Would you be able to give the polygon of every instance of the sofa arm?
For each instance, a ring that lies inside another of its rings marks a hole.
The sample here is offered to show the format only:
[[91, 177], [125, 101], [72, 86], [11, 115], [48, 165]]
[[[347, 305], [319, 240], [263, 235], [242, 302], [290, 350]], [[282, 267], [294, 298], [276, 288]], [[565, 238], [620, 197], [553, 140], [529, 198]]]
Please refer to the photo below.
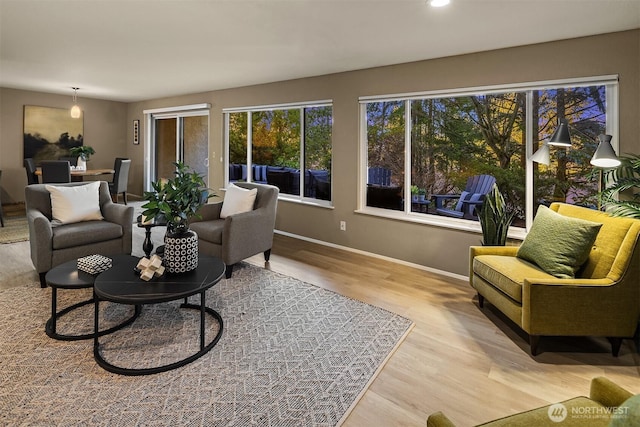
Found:
[[455, 427], [455, 424], [448, 419], [442, 412], [437, 412], [430, 415], [427, 420], [427, 427]]
[[133, 206], [126, 206], [110, 202], [106, 202], [102, 207], [102, 213], [105, 220], [112, 223], [119, 224], [122, 228], [123, 232], [122, 243], [122, 248], [121, 250], [123, 254], [131, 254], [132, 250], [133, 226], [133, 220], [134, 210]]
[[223, 261], [231, 265], [248, 257], [267, 250], [271, 248], [273, 240], [274, 220], [273, 215], [267, 213], [265, 209], [257, 209], [252, 211], [229, 216], [225, 220], [224, 230], [222, 235]]
[[222, 207], [222, 202], [215, 202], [217, 203], [206, 204], [201, 207], [198, 211], [198, 215], [191, 218], [190, 223], [198, 222], [203, 221], [208, 221], [220, 219], [220, 215]]
[[633, 394], [604, 377], [596, 377], [591, 380], [590, 394], [590, 398], [600, 403], [605, 407], [611, 408], [619, 406], [628, 399], [633, 396]]
[[29, 227], [29, 237], [31, 257], [34, 266], [38, 273], [43, 273], [52, 268], [52, 254], [53, 250], [52, 245], [53, 232], [51, 223], [47, 217], [39, 211], [34, 209], [29, 209], [27, 212], [27, 219]]
[[470, 246], [469, 251], [469, 279], [470, 285], [473, 278], [473, 261], [476, 256], [483, 255], [515, 256], [516, 256], [518, 250], [518, 246]]
[[[525, 279], [522, 291], [522, 326], [525, 331], [534, 335], [553, 335], [554, 331], [562, 335], [578, 335], [611, 336], [615, 337], [632, 336], [637, 326], [638, 311], [636, 294], [631, 282], [634, 278], [625, 277], [616, 283], [609, 278], [595, 279], [561, 279], [557, 278], [537, 279]], [[572, 310], [567, 310], [567, 303], [571, 306]]]
[[109, 222], [118, 224], [124, 227], [127, 226], [131, 226], [133, 223], [133, 217], [134, 209], [132, 206], [128, 206], [112, 203], [105, 203], [102, 207], [102, 214], [105, 220]]

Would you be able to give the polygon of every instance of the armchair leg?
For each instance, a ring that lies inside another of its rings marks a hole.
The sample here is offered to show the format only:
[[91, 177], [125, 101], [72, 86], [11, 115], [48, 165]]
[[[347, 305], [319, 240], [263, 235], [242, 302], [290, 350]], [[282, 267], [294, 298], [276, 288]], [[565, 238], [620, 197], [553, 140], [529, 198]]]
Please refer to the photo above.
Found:
[[264, 257], [266, 262], [268, 262], [270, 258], [271, 249], [268, 249], [268, 250], [264, 252]]
[[234, 265], [227, 265], [226, 268], [225, 275], [226, 279], [230, 279], [232, 275]]
[[484, 304], [484, 299], [485, 299], [482, 295], [478, 293], [478, 295], [477, 293], [479, 306], [481, 308], [483, 308]]
[[46, 288], [47, 286], [46, 279], [45, 281], [46, 272], [42, 272], [44, 273], [39, 273], [39, 276], [41, 288]]
[[539, 335], [530, 335], [529, 338], [530, 348], [532, 357], [533, 356], [537, 356], [538, 354], [538, 348], [540, 337]]
[[126, 191], [122, 193], [123, 197], [124, 204], [127, 205], [127, 195]]
[[612, 354], [614, 357], [618, 357], [622, 342], [622, 338], [618, 337], [609, 337], [608, 340], [610, 341], [612, 349]]

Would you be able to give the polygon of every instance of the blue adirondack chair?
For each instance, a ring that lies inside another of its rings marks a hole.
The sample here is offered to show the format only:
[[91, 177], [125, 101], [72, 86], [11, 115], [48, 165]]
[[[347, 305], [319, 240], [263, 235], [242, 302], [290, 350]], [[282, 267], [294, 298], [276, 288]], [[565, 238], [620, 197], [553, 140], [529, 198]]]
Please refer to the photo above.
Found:
[[391, 170], [386, 168], [380, 167], [370, 167], [368, 170], [368, 184], [378, 185], [383, 186], [391, 186]]
[[[438, 195], [432, 196], [435, 200], [437, 214], [450, 217], [478, 220], [477, 213], [480, 209], [483, 203], [485, 196], [492, 188], [496, 181], [495, 177], [488, 175], [477, 175], [468, 178], [464, 191], [460, 194]], [[457, 202], [453, 208], [446, 208], [445, 201], [457, 198]]]

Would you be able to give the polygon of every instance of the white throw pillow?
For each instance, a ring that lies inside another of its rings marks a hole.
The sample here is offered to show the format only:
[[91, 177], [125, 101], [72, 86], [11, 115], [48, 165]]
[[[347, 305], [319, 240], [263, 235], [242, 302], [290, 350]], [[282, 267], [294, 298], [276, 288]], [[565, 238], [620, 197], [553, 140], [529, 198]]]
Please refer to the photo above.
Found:
[[64, 186], [46, 185], [46, 189], [50, 192], [53, 222], [59, 224], [66, 224], [84, 221], [99, 220], [103, 219], [100, 208], [99, 201], [99, 192], [100, 182], [96, 181], [91, 183], [83, 185], [63, 187]]
[[255, 188], [250, 190], [239, 187], [233, 184], [230, 184], [226, 191], [221, 211], [220, 218], [225, 218], [228, 216], [240, 213], [252, 211], [253, 209], [257, 193], [257, 189]]

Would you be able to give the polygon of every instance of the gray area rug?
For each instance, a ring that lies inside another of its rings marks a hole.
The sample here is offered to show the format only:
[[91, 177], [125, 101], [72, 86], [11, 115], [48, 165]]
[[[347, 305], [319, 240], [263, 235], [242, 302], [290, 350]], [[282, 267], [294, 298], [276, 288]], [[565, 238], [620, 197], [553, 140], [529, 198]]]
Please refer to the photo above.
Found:
[[[408, 319], [277, 273], [247, 264], [239, 264], [230, 280], [223, 280], [207, 292], [207, 305], [217, 310], [224, 320], [223, 336], [215, 348], [195, 362], [173, 371], [144, 377], [127, 377], [110, 373], [97, 366], [93, 358], [92, 340], [66, 342], [50, 339], [44, 332], [44, 325], [50, 314], [50, 289], [40, 289], [36, 283], [0, 291], [0, 425], [41, 426], [132, 426], [136, 425], [243, 426], [334, 426], [340, 424], [414, 324]], [[198, 344], [198, 310], [179, 309], [177, 302], [144, 306], [142, 314], [130, 327], [101, 338], [105, 360], [128, 367], [142, 367], [168, 363], [193, 353]], [[59, 333], [81, 333], [92, 329], [92, 304], [63, 316], [58, 323]], [[103, 303], [101, 307], [101, 326], [116, 322], [130, 314], [130, 307]], [[85, 290], [60, 290], [58, 309], [92, 296]], [[207, 340], [217, 331], [218, 324], [207, 316]]]

